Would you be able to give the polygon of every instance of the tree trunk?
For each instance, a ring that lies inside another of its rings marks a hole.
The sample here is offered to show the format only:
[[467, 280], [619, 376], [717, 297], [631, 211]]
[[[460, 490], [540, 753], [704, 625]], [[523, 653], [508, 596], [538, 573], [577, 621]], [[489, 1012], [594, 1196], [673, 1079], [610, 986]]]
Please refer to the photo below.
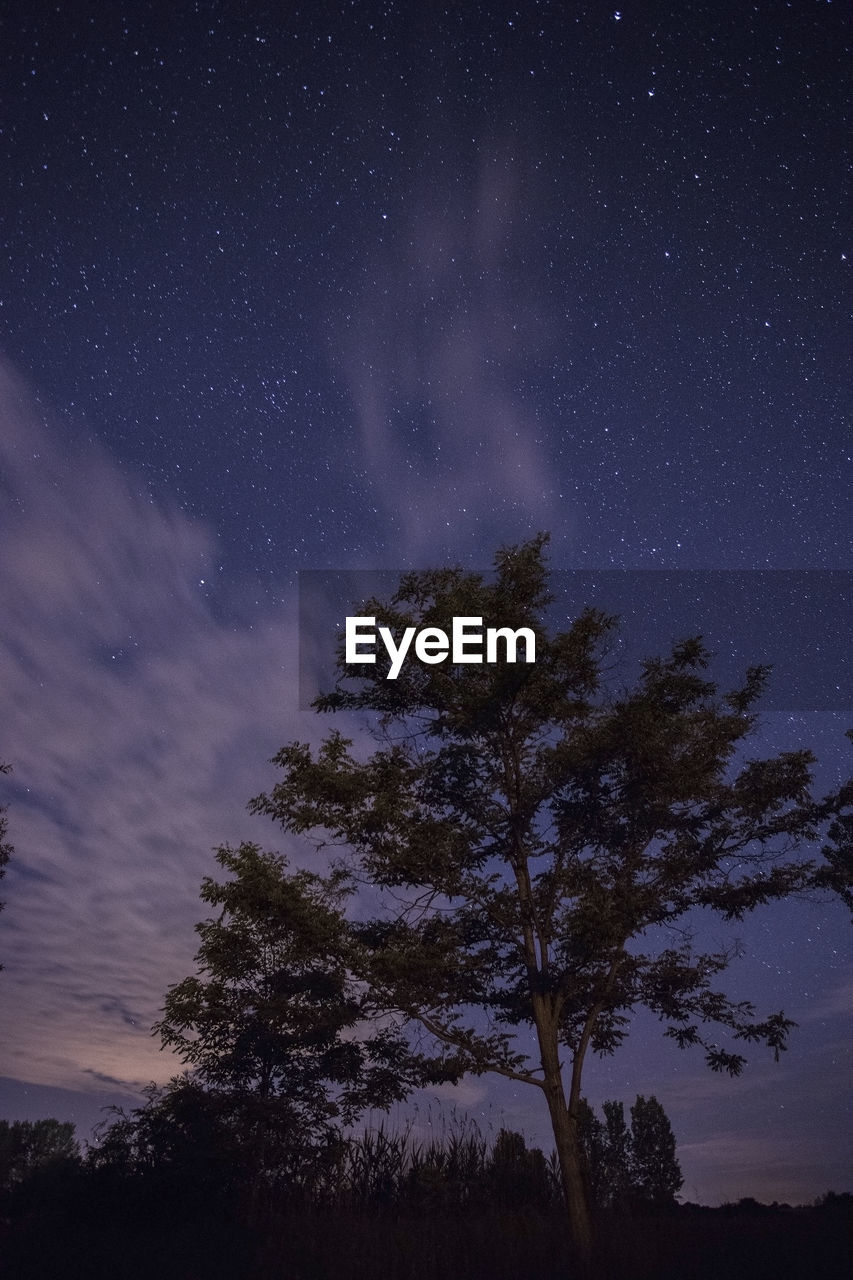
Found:
[[547, 1084], [545, 1089], [561, 1174], [571, 1233], [581, 1266], [583, 1275], [590, 1275], [592, 1250], [592, 1227], [583, 1172], [576, 1120], [569, 1116], [561, 1081], [557, 1080], [556, 1086]]
[[537, 1025], [544, 1079], [543, 1084], [548, 1106], [560, 1169], [571, 1234], [577, 1253], [581, 1276], [587, 1277], [591, 1274], [592, 1252], [592, 1227], [578, 1135], [577, 1119], [569, 1115], [559, 1063], [559, 1053], [555, 1034], [549, 1034], [549, 1028]]

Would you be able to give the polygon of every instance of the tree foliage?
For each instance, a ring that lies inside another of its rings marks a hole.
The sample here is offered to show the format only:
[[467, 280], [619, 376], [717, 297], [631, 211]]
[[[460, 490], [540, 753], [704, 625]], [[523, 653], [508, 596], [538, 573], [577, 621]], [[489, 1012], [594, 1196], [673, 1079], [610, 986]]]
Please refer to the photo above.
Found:
[[647, 1098], [639, 1094], [631, 1109], [631, 1134], [632, 1142], [631, 1163], [633, 1190], [640, 1199], [655, 1205], [672, 1204], [683, 1183], [680, 1165], [677, 1159], [675, 1138], [668, 1118], [662, 1106], [654, 1096]]
[[194, 1197], [237, 1201], [246, 1190], [250, 1192], [259, 1183], [282, 1182], [293, 1172], [294, 1156], [307, 1152], [294, 1144], [291, 1126], [285, 1129], [285, 1143], [279, 1143], [274, 1105], [267, 1112], [269, 1131], [262, 1134], [245, 1124], [245, 1108], [240, 1097], [205, 1087], [186, 1076], [174, 1079], [165, 1088], [148, 1087], [145, 1105], [127, 1111], [119, 1107], [111, 1108], [107, 1118], [95, 1129], [96, 1142], [88, 1151], [89, 1168], [140, 1183], [149, 1182], [161, 1188], [186, 1189]]
[[662, 1207], [673, 1204], [683, 1181], [677, 1156], [675, 1138], [668, 1118], [657, 1098], [638, 1095], [630, 1111], [630, 1129], [626, 1123], [623, 1102], [605, 1101], [602, 1107], [603, 1119], [598, 1117], [586, 1101], [582, 1100], [579, 1115], [579, 1129], [586, 1169], [587, 1183], [592, 1204], [599, 1209], [622, 1209], [644, 1205]]
[[[838, 895], [853, 915], [853, 813], [839, 813], [827, 829], [827, 841], [822, 850], [825, 861], [817, 870], [815, 880], [817, 887], [830, 889]], [[853, 740], [853, 732], [847, 735]]]
[[164, 1045], [176, 1049], [192, 1076], [177, 1081], [135, 1118], [131, 1144], [135, 1159], [144, 1159], [145, 1146], [160, 1149], [174, 1139], [180, 1149], [234, 1145], [222, 1135], [238, 1134], [243, 1156], [260, 1171], [283, 1168], [296, 1150], [305, 1153], [326, 1141], [336, 1122], [350, 1123], [366, 1106], [383, 1107], [406, 1092], [418, 1066], [393, 1026], [360, 1033], [371, 1008], [365, 992], [357, 989], [347, 967], [348, 944], [341, 909], [342, 891], [335, 880], [325, 881], [308, 871], [289, 872], [284, 859], [245, 842], [237, 848], [221, 847], [216, 860], [230, 876], [221, 883], [206, 877], [200, 895], [217, 914], [196, 926], [202, 942], [196, 957], [198, 973], [169, 988], [162, 1020], [154, 1027]]
[[505, 1129], [500, 1129], [489, 1157], [487, 1176], [490, 1201], [509, 1210], [516, 1210], [527, 1204], [547, 1205], [551, 1197], [552, 1181], [547, 1161], [541, 1148], [527, 1148], [524, 1136], [520, 1133]]
[[532, 628], [537, 639], [535, 664], [466, 665], [409, 660], [393, 682], [383, 657], [353, 680], [342, 661], [337, 689], [316, 701], [319, 711], [368, 713], [379, 742], [366, 760], [335, 730], [316, 751], [297, 741], [275, 756], [282, 778], [251, 805], [285, 828], [346, 849], [340, 870], [385, 895], [373, 919], [352, 926], [353, 963], [383, 1005], [430, 1032], [449, 1072], [490, 1070], [543, 1090], [549, 1110], [576, 1238], [585, 1252], [590, 1241], [577, 1136], [582, 1072], [589, 1050], [609, 1055], [624, 1041], [633, 1009], [650, 1008], [676, 1046], [699, 1046], [712, 1070], [738, 1074], [744, 1066], [743, 1044], [766, 1044], [778, 1059], [792, 1024], [781, 1011], [760, 1015], [748, 1001], [733, 1000], [716, 984], [734, 952], [696, 950], [690, 935], [695, 911], [706, 910], [730, 921], [813, 883], [816, 866], [798, 852], [841, 809], [839, 795], [819, 802], [811, 794], [813, 756], [805, 749], [756, 760], [745, 755], [769, 671], [750, 667], [740, 687], [722, 692], [708, 673], [710, 655], [698, 636], [675, 644], [668, 656], [647, 659], [633, 688], [615, 689], [608, 683], [604, 649], [616, 621], [588, 608], [564, 631], [553, 631], [544, 537], [497, 554], [493, 579], [456, 568], [406, 574], [390, 602], [370, 601], [364, 610], [399, 636], [407, 626], [450, 629], [453, 616], [482, 618], [484, 626]]
[[34, 1121], [0, 1121], [0, 1191], [8, 1191], [47, 1171], [67, 1170], [70, 1165], [77, 1165], [79, 1161], [79, 1147], [74, 1135], [74, 1124], [50, 1118]]

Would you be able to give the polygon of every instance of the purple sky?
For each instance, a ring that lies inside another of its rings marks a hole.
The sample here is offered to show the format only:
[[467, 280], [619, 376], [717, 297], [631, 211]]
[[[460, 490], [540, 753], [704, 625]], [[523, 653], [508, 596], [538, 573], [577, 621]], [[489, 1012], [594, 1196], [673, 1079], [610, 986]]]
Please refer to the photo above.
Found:
[[[35, 6], [6, 27], [1, 58], [11, 88], [0, 145], [8, 196], [0, 213], [6, 267], [0, 302], [0, 757], [15, 768], [0, 784], [16, 852], [0, 889], [0, 1116], [69, 1116], [86, 1135], [99, 1106], [177, 1070], [149, 1033], [168, 985], [192, 971], [199, 886], [219, 842], [250, 837], [307, 865], [308, 852], [244, 811], [248, 799], [273, 783], [272, 752], [294, 737], [316, 742], [327, 723], [298, 707], [297, 571], [489, 564], [497, 545], [550, 529], [556, 569], [850, 570], [849, 197], [840, 145], [848, 21], [839, 5], [652, 4], [623, 11], [595, 5], [462, 6], [439, 14], [405, 3], [305, 7], [190, 7], [177, 24], [145, 0], [130, 13]], [[779, 1065], [755, 1053], [742, 1080], [723, 1080], [667, 1044], [644, 1018], [618, 1057], [589, 1067], [590, 1100], [655, 1093], [674, 1121], [689, 1199], [802, 1199], [851, 1187], [851, 925], [840, 904], [790, 903], [730, 931], [712, 925], [709, 941], [743, 940], [729, 988], [801, 1024]], [[853, 714], [841, 690], [838, 710], [768, 713], [756, 752], [812, 745], [826, 790], [852, 771], [843, 736]], [[506, 1121], [549, 1146], [540, 1099], [482, 1079], [442, 1092], [495, 1128]], [[833, 688], [835, 614], [815, 615], [813, 659]]]
[[[244, 812], [245, 801], [275, 777], [267, 759], [279, 744], [296, 736], [316, 740], [325, 722], [296, 707], [296, 612], [291, 602], [256, 610], [253, 623], [217, 622], [202, 585], [217, 559], [215, 531], [200, 521], [151, 503], [137, 477], [89, 443], [63, 441], [7, 372], [3, 386], [2, 473], [6, 482], [0, 576], [5, 609], [1, 655], [5, 740], [13, 745], [14, 775], [5, 781], [16, 853], [5, 882], [0, 1016], [6, 1029], [0, 1062], [10, 1114], [69, 1114], [87, 1132], [95, 1108], [116, 1095], [133, 1096], [150, 1080], [164, 1081], [179, 1067], [149, 1034], [168, 984], [192, 970], [200, 877], [213, 871], [212, 845], [249, 836], [310, 866], [310, 853]], [[757, 1054], [741, 1081], [709, 1076], [698, 1059], [664, 1044], [654, 1022], [644, 1018], [617, 1058], [589, 1064], [587, 1092], [592, 1099], [654, 1093], [663, 1101], [677, 1130], [688, 1196], [708, 1201], [743, 1194], [798, 1200], [848, 1183], [850, 1024], [853, 984], [848, 921], [841, 906], [791, 904], [734, 931], [747, 942], [747, 956], [733, 967], [729, 987], [785, 1010], [802, 1025], [779, 1066]], [[438, 1092], [494, 1128], [515, 1123], [547, 1147], [547, 1125], [538, 1096], [481, 1078]], [[766, 747], [797, 741], [833, 743], [844, 722], [836, 715], [770, 716]], [[720, 924], [706, 935], [713, 944], [733, 935]]]

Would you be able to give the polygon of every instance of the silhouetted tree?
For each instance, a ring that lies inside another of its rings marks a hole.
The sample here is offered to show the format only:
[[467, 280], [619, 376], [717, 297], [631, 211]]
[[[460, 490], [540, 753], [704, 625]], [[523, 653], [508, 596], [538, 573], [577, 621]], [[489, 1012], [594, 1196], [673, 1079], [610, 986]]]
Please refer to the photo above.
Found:
[[631, 1190], [634, 1197], [653, 1205], [661, 1207], [672, 1204], [683, 1183], [682, 1173], [676, 1154], [676, 1143], [670, 1122], [662, 1106], [654, 1096], [647, 1098], [639, 1094], [631, 1110], [631, 1162], [630, 1166]]
[[[629, 1012], [643, 1005], [658, 1015], [678, 1047], [701, 1046], [711, 1069], [737, 1074], [745, 1063], [737, 1044], [760, 1041], [779, 1056], [792, 1023], [779, 1012], [760, 1018], [748, 1002], [731, 1000], [713, 984], [732, 958], [728, 951], [699, 954], [670, 930], [698, 906], [731, 920], [807, 885], [815, 867], [794, 854], [838, 808], [838, 796], [819, 803], [810, 796], [812, 756], [807, 750], [734, 764], [756, 725], [755, 708], [769, 673], [751, 667], [741, 687], [723, 695], [706, 673], [710, 656], [698, 637], [679, 642], [668, 657], [647, 660], [635, 688], [614, 694], [606, 686], [602, 649], [615, 620], [586, 609], [565, 632], [552, 632], [546, 618], [551, 603], [542, 537], [496, 556], [494, 581], [458, 568], [406, 574], [390, 602], [372, 601], [360, 610], [399, 637], [409, 628], [451, 629], [453, 617], [481, 619], [484, 627], [533, 630], [536, 662], [461, 663], [431, 655], [406, 660], [395, 680], [381, 651], [374, 666], [347, 668], [341, 647], [338, 687], [315, 703], [320, 711], [368, 712], [381, 742], [367, 760], [337, 731], [315, 752], [300, 742], [284, 747], [275, 758], [284, 776], [251, 806], [291, 831], [344, 845], [353, 882], [368, 882], [385, 898], [375, 919], [352, 926], [352, 964], [383, 1004], [431, 1033], [450, 1071], [493, 1072], [542, 1090], [549, 1111], [574, 1239], [583, 1258], [590, 1258], [591, 1234], [578, 1132], [583, 1067], [589, 1052], [612, 1053], [627, 1035]], [[531, 1060], [517, 1028], [533, 1027], [537, 1048]]]
[[523, 1134], [501, 1128], [490, 1153], [486, 1172], [491, 1198], [494, 1202], [507, 1208], [517, 1208], [527, 1204], [546, 1205], [550, 1199], [551, 1185], [547, 1162], [541, 1148], [527, 1148]]
[[579, 1114], [579, 1130], [591, 1203], [600, 1209], [621, 1209], [644, 1204], [662, 1207], [672, 1203], [683, 1182], [676, 1154], [675, 1138], [668, 1118], [657, 1098], [638, 1095], [631, 1109], [631, 1126], [627, 1126], [622, 1101], [604, 1101], [602, 1121], [583, 1098]]
[[49, 1169], [65, 1168], [79, 1161], [79, 1147], [74, 1135], [74, 1124], [50, 1118], [34, 1121], [0, 1121], [0, 1190], [7, 1191], [25, 1182], [36, 1174]]
[[96, 1127], [96, 1142], [89, 1150], [89, 1162], [93, 1168], [108, 1168], [129, 1176], [143, 1175], [157, 1171], [175, 1170], [195, 1182], [207, 1182], [212, 1166], [220, 1161], [229, 1168], [236, 1156], [235, 1136], [216, 1104], [216, 1097], [186, 1077], [174, 1079], [165, 1089], [152, 1085], [146, 1090], [146, 1104], [128, 1112], [120, 1107], [108, 1108], [108, 1118]]
[[356, 988], [347, 967], [348, 941], [341, 912], [342, 888], [305, 871], [288, 872], [286, 861], [249, 843], [219, 849], [216, 860], [232, 876], [220, 884], [207, 876], [200, 897], [218, 914], [195, 927], [202, 940], [196, 959], [199, 972], [168, 989], [163, 1018], [155, 1027], [164, 1045], [174, 1048], [191, 1071], [191, 1078], [174, 1081], [164, 1095], [157, 1095], [133, 1141], [163, 1146], [161, 1130], [194, 1129], [209, 1147], [223, 1146], [222, 1126], [238, 1137], [243, 1159], [264, 1175], [290, 1170], [325, 1143], [337, 1122], [349, 1123], [366, 1107], [383, 1107], [403, 1095], [417, 1078], [418, 1062], [393, 1027], [356, 1035], [356, 1027], [371, 1013], [367, 995]]
[[619, 1101], [605, 1101], [602, 1105], [604, 1116], [603, 1134], [607, 1175], [607, 1206], [615, 1208], [623, 1207], [629, 1199], [632, 1191], [633, 1149], [631, 1137], [625, 1118], [623, 1102]]

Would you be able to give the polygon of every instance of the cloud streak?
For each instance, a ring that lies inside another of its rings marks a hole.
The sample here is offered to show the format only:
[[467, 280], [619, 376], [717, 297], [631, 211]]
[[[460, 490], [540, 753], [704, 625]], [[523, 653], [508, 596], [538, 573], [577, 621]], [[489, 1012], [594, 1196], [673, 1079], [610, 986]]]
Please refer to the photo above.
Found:
[[367, 268], [350, 317], [334, 334], [334, 363], [341, 368], [357, 413], [360, 450], [378, 507], [389, 517], [394, 531], [389, 550], [413, 561], [479, 550], [547, 527], [558, 537], [571, 531], [573, 519], [555, 480], [557, 462], [536, 397], [535, 387], [542, 364], [554, 356], [553, 339], [544, 300], [532, 297], [525, 282], [525, 199], [520, 165], [507, 144], [481, 154], [479, 171], [467, 207], [457, 196], [442, 203], [434, 189], [396, 229], [392, 222], [382, 250]]
[[[289, 611], [251, 626], [217, 623], [204, 596], [215, 540], [206, 526], [155, 505], [98, 449], [66, 440], [38, 419], [20, 385], [5, 371], [0, 391], [3, 510], [0, 528], [0, 684], [4, 703], [0, 756], [15, 766], [7, 787], [15, 852], [6, 883], [0, 946], [6, 968], [0, 990], [5, 1036], [1, 1072], [41, 1084], [85, 1089], [95, 1075], [133, 1086], [170, 1075], [176, 1065], [161, 1054], [149, 1033], [166, 985], [187, 973], [195, 947], [192, 923], [199, 917], [198, 884], [211, 869], [210, 847], [251, 830], [244, 803], [264, 784], [263, 763], [296, 724], [295, 633]], [[254, 827], [260, 842], [274, 833]]]

